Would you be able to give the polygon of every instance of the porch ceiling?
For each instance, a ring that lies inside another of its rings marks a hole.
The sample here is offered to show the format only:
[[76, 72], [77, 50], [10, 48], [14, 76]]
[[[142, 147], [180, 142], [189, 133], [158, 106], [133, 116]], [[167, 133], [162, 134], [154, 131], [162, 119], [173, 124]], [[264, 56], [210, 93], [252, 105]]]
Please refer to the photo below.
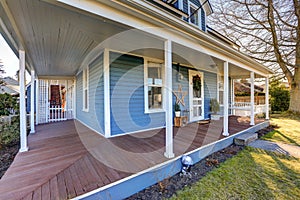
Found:
[[[29, 66], [34, 68], [38, 76], [73, 76], [75, 75], [83, 60], [91, 50], [104, 40], [111, 36], [112, 34], [116, 34], [129, 29], [129, 28], [106, 19], [100, 18], [93, 16], [83, 15], [76, 12], [41, 1], [31, 0], [10, 0], [8, 1], [2, 1], [0, 17], [6, 25], [8, 30], [13, 37], [17, 35], [21, 36], [21, 43], [26, 53], [26, 59]], [[17, 31], [13, 28], [14, 24], [10, 23], [13, 17]]]

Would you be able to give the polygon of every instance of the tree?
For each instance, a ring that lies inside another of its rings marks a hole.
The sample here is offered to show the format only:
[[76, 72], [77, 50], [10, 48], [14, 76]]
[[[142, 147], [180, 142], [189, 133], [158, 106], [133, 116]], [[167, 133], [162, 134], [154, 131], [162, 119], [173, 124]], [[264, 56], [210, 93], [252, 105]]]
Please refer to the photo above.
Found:
[[270, 101], [271, 105], [271, 110], [274, 111], [280, 111], [280, 112], [288, 110], [289, 106], [290, 94], [286, 87], [283, 85], [277, 80], [273, 81], [272, 81], [270, 85], [270, 93], [271, 97]]
[[[2, 78], [2, 74], [6, 73], [5, 72], [3, 68], [4, 66], [1, 59], [0, 60], [0, 78]], [[0, 85], [1, 87], [4, 83], [2, 79], [0, 79]]]
[[224, 34], [240, 46], [240, 50], [245, 52], [253, 58], [271, 68], [276, 74], [277, 79], [286, 78], [290, 86], [290, 99], [289, 110], [296, 112], [300, 112], [300, 104], [297, 99], [300, 99], [300, 28], [300, 1], [296, 0], [236, 0], [227, 1], [219, 0], [211, 0], [214, 9], [214, 13], [209, 19], [209, 24], [212, 24], [214, 28]]
[[11, 95], [6, 93], [4, 94], [0, 94], [0, 116], [9, 115], [10, 115], [12, 110], [14, 111], [18, 111], [18, 105], [16, 97], [14, 97]]

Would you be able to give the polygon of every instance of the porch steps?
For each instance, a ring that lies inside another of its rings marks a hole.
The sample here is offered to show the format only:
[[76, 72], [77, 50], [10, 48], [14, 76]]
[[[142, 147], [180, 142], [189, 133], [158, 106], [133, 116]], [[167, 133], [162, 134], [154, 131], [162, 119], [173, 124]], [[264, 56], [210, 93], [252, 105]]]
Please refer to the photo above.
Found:
[[247, 145], [251, 142], [257, 139], [258, 138], [258, 134], [256, 133], [246, 133], [241, 135], [240, 135], [234, 138], [234, 143], [237, 145], [243, 145], [241, 146]]

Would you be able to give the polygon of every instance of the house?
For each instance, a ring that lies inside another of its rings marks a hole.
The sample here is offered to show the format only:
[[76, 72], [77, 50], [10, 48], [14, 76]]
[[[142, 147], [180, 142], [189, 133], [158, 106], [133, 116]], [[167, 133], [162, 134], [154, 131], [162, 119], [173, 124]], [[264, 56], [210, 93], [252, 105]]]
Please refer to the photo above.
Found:
[[18, 98], [19, 94], [19, 85], [18, 81], [10, 77], [5, 77], [0, 79], [4, 83], [0, 85], [0, 94], [2, 94], [7, 93], [13, 96], [17, 96]]
[[[224, 137], [229, 135], [229, 116], [234, 108], [230, 107], [234, 79], [251, 78], [251, 126], [255, 125], [254, 114], [254, 78], [264, 78], [268, 89], [268, 78], [272, 71], [240, 52], [236, 45], [213, 30], [207, 27], [206, 19], [212, 12], [212, 7], [209, 1], [199, 0], [144, 0], [110, 1], [105, 0], [91, 1], [67, 0], [50, 1], [44, 0], [2, 0], [0, 6], [0, 31], [20, 60], [20, 85], [21, 145], [20, 152], [28, 151], [26, 132], [26, 117], [24, 71], [29, 71], [31, 75], [31, 91], [31, 133], [35, 133], [35, 125], [74, 119], [105, 138], [111, 138], [165, 128], [165, 147], [164, 154], [166, 158], [174, 158], [174, 153], [173, 130], [174, 108], [175, 101], [179, 101], [182, 113], [191, 123], [210, 118], [210, 99], [216, 98], [221, 105], [223, 117], [222, 128]], [[266, 108], [266, 119], [270, 118]]]

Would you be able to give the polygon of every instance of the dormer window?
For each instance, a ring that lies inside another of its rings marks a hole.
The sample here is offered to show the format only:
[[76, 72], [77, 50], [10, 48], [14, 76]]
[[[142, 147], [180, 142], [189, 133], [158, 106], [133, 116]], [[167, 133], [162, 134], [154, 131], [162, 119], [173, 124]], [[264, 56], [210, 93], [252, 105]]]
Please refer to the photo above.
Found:
[[194, 3], [189, 2], [189, 22], [197, 26], [199, 26], [199, 11], [197, 9], [199, 8], [193, 4]]
[[201, 30], [206, 31], [206, 14], [204, 9], [203, 8], [204, 5], [200, 5], [198, 6], [193, 3], [190, 1], [188, 1], [188, 9], [189, 17], [188, 19], [189, 23], [190, 23], [196, 26], [201, 29]]

